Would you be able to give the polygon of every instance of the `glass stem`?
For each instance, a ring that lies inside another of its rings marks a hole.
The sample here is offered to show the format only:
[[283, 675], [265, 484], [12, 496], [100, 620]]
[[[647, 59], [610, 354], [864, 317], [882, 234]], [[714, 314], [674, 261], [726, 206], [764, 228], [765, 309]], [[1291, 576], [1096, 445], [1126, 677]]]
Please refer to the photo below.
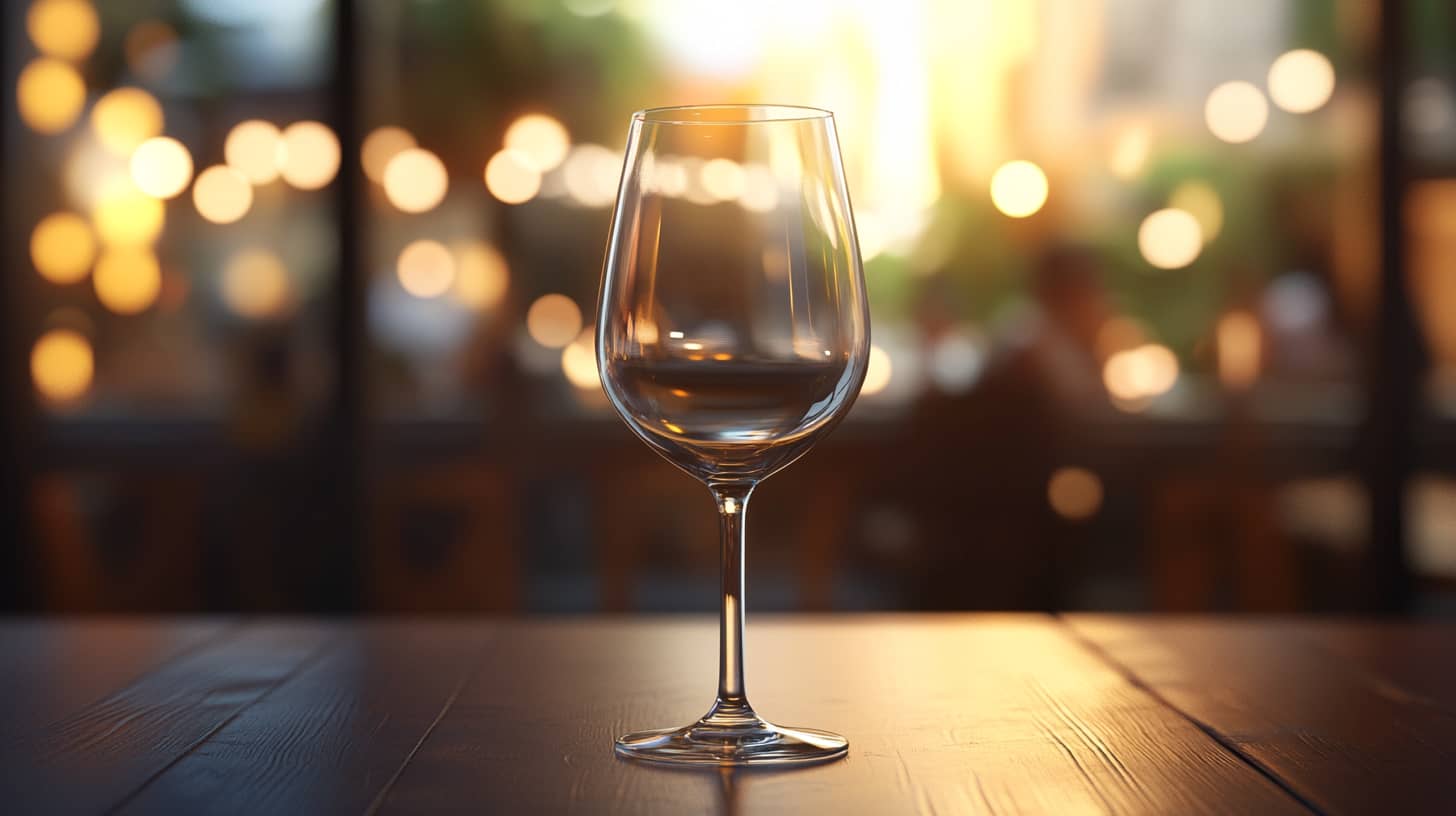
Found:
[[739, 726], [757, 723], [757, 717], [748, 703], [744, 684], [743, 647], [744, 617], [744, 565], [746, 509], [754, 485], [741, 486], [716, 486], [712, 488], [720, 518], [721, 542], [720, 676], [716, 702], [705, 721], [716, 725]]

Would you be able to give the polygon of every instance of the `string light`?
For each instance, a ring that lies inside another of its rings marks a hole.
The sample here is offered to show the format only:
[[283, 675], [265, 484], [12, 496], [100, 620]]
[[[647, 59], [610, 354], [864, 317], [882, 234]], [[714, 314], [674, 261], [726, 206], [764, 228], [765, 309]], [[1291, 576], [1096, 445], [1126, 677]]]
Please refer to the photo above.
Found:
[[448, 188], [448, 174], [442, 161], [432, 153], [422, 148], [409, 148], [399, 152], [387, 162], [383, 177], [383, 184], [387, 199], [398, 209], [404, 212], [415, 214], [426, 212], [439, 205], [444, 198]]
[[374, 182], [382, 185], [387, 164], [394, 156], [403, 151], [416, 146], [416, 141], [413, 135], [403, 128], [392, 126], [382, 126], [372, 131], [365, 138], [361, 147], [361, 163], [367, 177]]
[[30, 365], [32, 380], [38, 392], [51, 402], [66, 403], [78, 399], [90, 389], [94, 374], [94, 356], [92, 347], [88, 340], [78, 332], [67, 329], [54, 329], [41, 336], [33, 346], [30, 358]]
[[92, 127], [102, 147], [118, 156], [128, 156], [143, 142], [160, 134], [164, 126], [164, 117], [161, 105], [151, 94], [139, 88], [123, 87], [108, 92], [97, 101], [91, 116]]
[[285, 181], [296, 188], [304, 190], [317, 190], [329, 184], [337, 174], [341, 160], [339, 143], [336, 136], [327, 126], [315, 121], [300, 121], [289, 126], [282, 132], [281, 175]]
[[285, 150], [282, 133], [276, 125], [262, 120], [246, 120], [235, 125], [229, 132], [224, 143], [224, 159], [227, 165], [239, 173], [249, 182], [256, 185], [262, 185], [270, 183], [279, 177]]
[[144, 311], [157, 300], [162, 284], [160, 267], [156, 258], [149, 250], [139, 247], [118, 247], [106, 250], [97, 262], [93, 275], [93, 282], [96, 293], [103, 306], [118, 314], [131, 315]]
[[96, 242], [89, 224], [80, 216], [66, 211], [45, 216], [36, 226], [31, 234], [30, 251], [33, 264], [42, 277], [56, 284], [68, 284], [78, 282], [86, 277], [95, 258]]
[[243, 174], [229, 166], [217, 165], [208, 168], [198, 175], [193, 187], [193, 201], [200, 215], [207, 220], [219, 224], [229, 224], [241, 219], [251, 208], [253, 197], [252, 188]]
[[573, 300], [563, 294], [548, 294], [542, 296], [532, 303], [527, 314], [527, 327], [529, 335], [539, 344], [547, 348], [560, 348], [565, 346], [577, 336], [582, 327], [582, 318], [580, 309]]
[[1001, 213], [1014, 218], [1024, 218], [1034, 214], [1041, 209], [1047, 200], [1049, 187], [1046, 175], [1039, 166], [1029, 161], [1017, 160], [1002, 165], [992, 176], [990, 191], [993, 204]]
[[191, 155], [182, 143], [169, 137], [154, 137], [140, 144], [132, 154], [129, 164], [131, 177], [138, 189], [150, 196], [166, 199], [174, 198], [185, 190], [192, 178], [193, 166]]
[[455, 281], [456, 273], [454, 257], [445, 246], [435, 240], [417, 240], [407, 245], [400, 253], [397, 264], [397, 276], [403, 288], [413, 296], [424, 299], [436, 298], [450, 290]]
[[26, 17], [26, 29], [30, 38], [40, 52], [49, 56], [72, 61], [84, 60], [95, 48], [100, 36], [100, 24], [95, 8], [85, 0], [36, 0], [31, 6]]
[[29, 63], [21, 72], [17, 79], [17, 107], [22, 121], [34, 131], [44, 134], [59, 133], [71, 127], [78, 118], [85, 103], [86, 89], [80, 74], [71, 66], [59, 60], [48, 58], [39, 58]]

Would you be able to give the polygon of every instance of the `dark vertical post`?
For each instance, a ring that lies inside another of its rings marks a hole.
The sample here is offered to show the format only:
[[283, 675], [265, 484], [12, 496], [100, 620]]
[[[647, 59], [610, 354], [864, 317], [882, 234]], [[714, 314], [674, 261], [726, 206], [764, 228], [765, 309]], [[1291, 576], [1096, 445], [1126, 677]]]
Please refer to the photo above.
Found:
[[364, 212], [359, 187], [360, 144], [356, 8], [355, 0], [335, 0], [333, 81], [330, 91], [330, 119], [339, 139], [342, 159], [334, 187], [338, 245], [337, 295], [331, 330], [335, 354], [335, 389], [331, 407], [325, 471], [330, 473], [337, 494], [328, 528], [330, 554], [326, 564], [335, 571], [330, 576], [327, 606], [333, 611], [357, 610], [365, 528], [363, 507], [365, 490], [364, 351], [365, 278], [360, 258], [360, 222]]
[[1409, 610], [1412, 597], [1412, 580], [1406, 549], [1406, 528], [1403, 504], [1414, 457], [1412, 433], [1422, 370], [1422, 348], [1406, 284], [1405, 263], [1405, 236], [1402, 213], [1407, 177], [1402, 140], [1401, 103], [1405, 85], [1406, 16], [1404, 0], [1381, 0], [1378, 44], [1379, 98], [1379, 165], [1380, 297], [1367, 376], [1368, 418], [1365, 439], [1365, 480], [1370, 499], [1370, 608], [1391, 614]]

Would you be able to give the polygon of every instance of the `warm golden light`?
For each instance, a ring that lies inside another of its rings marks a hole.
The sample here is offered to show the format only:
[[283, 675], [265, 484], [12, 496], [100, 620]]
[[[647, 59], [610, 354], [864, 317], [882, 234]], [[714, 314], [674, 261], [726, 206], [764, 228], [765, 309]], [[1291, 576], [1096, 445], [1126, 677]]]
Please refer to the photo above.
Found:
[[230, 259], [224, 268], [221, 282], [223, 299], [230, 309], [237, 314], [250, 319], [263, 319], [283, 314], [291, 304], [292, 288], [286, 267], [277, 255], [267, 249], [250, 249], [239, 252]]
[[994, 206], [1005, 215], [1016, 218], [1025, 218], [1039, 211], [1046, 202], [1048, 195], [1048, 181], [1040, 167], [1030, 161], [1016, 160], [1002, 165], [994, 174], [991, 181], [990, 192]]
[[1134, 178], [1143, 168], [1149, 155], [1152, 144], [1151, 129], [1145, 125], [1134, 125], [1126, 128], [1118, 134], [1113, 143], [1109, 161], [1109, 168], [1116, 177], [1125, 180]]
[[539, 344], [548, 348], [561, 348], [572, 342], [582, 329], [582, 318], [580, 309], [573, 300], [563, 294], [548, 294], [542, 296], [532, 303], [527, 314], [527, 327], [529, 335]]
[[1101, 507], [1104, 495], [1102, 482], [1095, 473], [1080, 467], [1062, 467], [1053, 472], [1047, 484], [1048, 501], [1056, 513], [1066, 519], [1077, 521], [1088, 519], [1095, 515]]
[[1224, 213], [1222, 202], [1217, 192], [1208, 183], [1198, 180], [1190, 180], [1179, 184], [1170, 195], [1169, 204], [1171, 208], [1185, 211], [1192, 215], [1199, 224], [1203, 243], [1212, 242], [1220, 232], [1223, 224]]
[[38, 50], [49, 56], [72, 61], [82, 60], [91, 54], [99, 40], [100, 24], [95, 8], [86, 0], [34, 0], [26, 17], [27, 32]]
[[34, 227], [30, 242], [31, 259], [38, 273], [47, 280], [59, 284], [75, 283], [85, 278], [95, 258], [96, 242], [89, 224], [81, 217], [73, 213], [61, 212], [46, 216]]
[[230, 224], [240, 219], [250, 210], [253, 199], [253, 192], [248, 180], [243, 174], [229, 166], [216, 165], [208, 168], [198, 175], [193, 187], [193, 200], [198, 211], [206, 220], [219, 224]]
[[169, 137], [154, 137], [140, 144], [132, 154], [129, 165], [132, 180], [141, 191], [153, 197], [168, 199], [175, 197], [185, 190], [192, 178], [193, 166], [191, 155], [182, 143]]
[[375, 183], [383, 184], [384, 174], [389, 161], [402, 151], [415, 147], [417, 143], [413, 135], [403, 128], [392, 126], [382, 126], [372, 131], [364, 140], [361, 147], [361, 163], [367, 177]]
[[498, 200], [507, 204], [520, 204], [532, 200], [539, 192], [542, 179], [531, 158], [525, 154], [512, 149], [504, 149], [492, 156], [485, 166], [484, 179], [487, 189]]
[[17, 106], [22, 122], [37, 132], [47, 134], [59, 133], [69, 128], [78, 118], [85, 103], [86, 93], [85, 85], [80, 75], [73, 67], [56, 59], [42, 58], [31, 61], [22, 71], [17, 80]]
[[1268, 104], [1262, 92], [1250, 83], [1242, 81], [1231, 81], [1218, 86], [1208, 96], [1205, 106], [1205, 120], [1210, 130], [1217, 138], [1230, 143], [1245, 143], [1257, 137], [1265, 127], [1268, 117]]
[[46, 332], [36, 342], [29, 357], [32, 380], [38, 392], [48, 400], [59, 403], [70, 402], [84, 395], [90, 388], [94, 374], [94, 357], [91, 344], [80, 333], [67, 329], [57, 329]]
[[1120, 403], [1136, 405], [1140, 402], [1166, 393], [1175, 385], [1179, 374], [1177, 357], [1166, 347], [1156, 344], [1146, 344], [1137, 348], [1119, 352], [1112, 355], [1104, 365], [1103, 380], [1109, 394]]
[[162, 283], [160, 267], [156, 258], [149, 250], [139, 247], [120, 247], [106, 250], [98, 260], [93, 275], [93, 282], [96, 293], [103, 306], [118, 314], [131, 315], [144, 311], [155, 302], [160, 292]]
[[752, 165], [745, 170], [743, 191], [738, 200], [741, 206], [750, 212], [763, 213], [773, 211], [779, 204], [779, 194], [777, 182], [771, 170], [760, 165]]
[[608, 207], [616, 200], [618, 179], [622, 166], [621, 154], [599, 145], [585, 144], [572, 149], [562, 168], [562, 178], [568, 194], [575, 203], [589, 207]]
[[339, 141], [327, 126], [315, 121], [301, 121], [288, 126], [282, 133], [282, 148], [278, 154], [281, 159], [281, 175], [287, 183], [301, 190], [317, 190], [329, 184], [337, 174], [341, 162]]
[[1258, 320], [1247, 311], [1234, 311], [1219, 319], [1216, 330], [1218, 361], [1218, 371], [1221, 382], [1230, 389], [1243, 390], [1252, 385], [1259, 377], [1261, 349], [1261, 334]]
[[397, 262], [397, 276], [404, 289], [413, 296], [424, 299], [435, 298], [449, 291], [456, 279], [455, 259], [445, 245], [433, 240], [416, 240], [402, 249]]
[[421, 148], [410, 148], [398, 152], [386, 165], [383, 177], [383, 184], [386, 196], [395, 207], [406, 213], [424, 213], [436, 207], [445, 197], [448, 187], [448, 176], [445, 166], [437, 156]]
[[91, 115], [92, 127], [101, 145], [111, 153], [121, 156], [129, 156], [136, 147], [148, 139], [160, 135], [164, 125], [164, 117], [161, 105], [151, 94], [139, 88], [123, 87], [108, 92], [97, 101]]
[[246, 120], [235, 125], [229, 132], [224, 143], [224, 159], [227, 165], [241, 174], [248, 182], [258, 185], [268, 184], [279, 177], [282, 164], [286, 157], [282, 133], [276, 125], [262, 120]]
[[520, 154], [537, 173], [543, 174], [560, 165], [565, 158], [570, 146], [569, 134], [563, 125], [553, 117], [544, 114], [534, 113], [524, 115], [513, 122], [506, 130], [504, 136], [504, 147]]
[[455, 278], [454, 295], [459, 302], [474, 309], [481, 310], [493, 308], [498, 305], [504, 297], [508, 288], [509, 274], [505, 259], [492, 245], [478, 241], [453, 243], [451, 250], [455, 260]]
[[1277, 106], [1292, 113], [1306, 113], [1314, 111], [1325, 105], [1332, 95], [1336, 81], [1334, 69], [1328, 58], [1319, 52], [1307, 49], [1297, 49], [1285, 53], [1275, 60], [1268, 73], [1268, 84], [1270, 97]]
[[92, 216], [96, 231], [104, 244], [142, 246], [151, 244], [160, 235], [165, 223], [165, 208], [162, 202], [138, 189], [128, 177], [118, 176], [107, 182], [99, 192]]
[[866, 376], [860, 392], [865, 395], [873, 395], [882, 392], [890, 383], [893, 373], [893, 368], [890, 355], [877, 345], [871, 345]]
[[1138, 230], [1138, 247], [1145, 260], [1154, 267], [1169, 270], [1186, 267], [1194, 261], [1202, 251], [1203, 239], [1198, 220], [1186, 210], [1167, 208], [1150, 213], [1143, 221]]
[[174, 29], [165, 23], [157, 20], [149, 20], [138, 23], [129, 30], [124, 41], [124, 51], [127, 65], [135, 75], [154, 80], [162, 79], [173, 70], [179, 57], [178, 37]]
[[745, 192], [745, 174], [741, 165], [731, 159], [715, 158], [704, 163], [700, 169], [699, 179], [703, 189], [710, 197], [718, 201], [735, 200]]
[[591, 326], [581, 332], [575, 340], [565, 346], [562, 352], [561, 365], [565, 377], [574, 387], [585, 390], [594, 390], [600, 388], [600, 378], [595, 356], [595, 331]]

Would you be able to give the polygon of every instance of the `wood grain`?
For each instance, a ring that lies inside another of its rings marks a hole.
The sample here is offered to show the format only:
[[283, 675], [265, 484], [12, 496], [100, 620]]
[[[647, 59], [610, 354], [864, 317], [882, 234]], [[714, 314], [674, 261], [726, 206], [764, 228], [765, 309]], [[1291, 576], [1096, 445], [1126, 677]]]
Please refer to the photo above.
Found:
[[6, 741], [0, 759], [0, 799], [9, 813], [97, 813], [112, 808], [199, 745], [244, 708], [258, 700], [317, 654], [335, 631], [331, 626], [307, 623], [254, 625], [167, 662], [121, 689], [47, 725], [41, 732]]
[[610, 741], [620, 731], [683, 724], [704, 712], [713, 685], [716, 624], [710, 620], [596, 621], [511, 623], [484, 665], [400, 776], [382, 805], [385, 813], [995, 813], [1301, 813], [1306, 809], [1260, 773], [1072, 639], [1060, 624], [1046, 617], [942, 617], [767, 620], [749, 624], [749, 691], [762, 714], [781, 723], [839, 730], [851, 739], [850, 757], [837, 763], [785, 772], [683, 771], [636, 764], [613, 756]]
[[203, 747], [188, 754], [127, 803], [123, 813], [250, 814], [279, 813], [320, 814], [366, 812], [447, 709], [471, 671], [480, 664], [492, 625], [477, 623], [363, 623], [353, 627], [328, 654], [283, 683], [211, 736]]
[[1389, 628], [1260, 621], [1166, 620], [1073, 616], [1070, 625], [1148, 688], [1275, 777], [1320, 811], [1331, 813], [1448, 813], [1456, 810], [1451, 771], [1456, 759], [1456, 708], [1452, 708], [1456, 641], [1451, 630], [1410, 630], [1392, 640]]

